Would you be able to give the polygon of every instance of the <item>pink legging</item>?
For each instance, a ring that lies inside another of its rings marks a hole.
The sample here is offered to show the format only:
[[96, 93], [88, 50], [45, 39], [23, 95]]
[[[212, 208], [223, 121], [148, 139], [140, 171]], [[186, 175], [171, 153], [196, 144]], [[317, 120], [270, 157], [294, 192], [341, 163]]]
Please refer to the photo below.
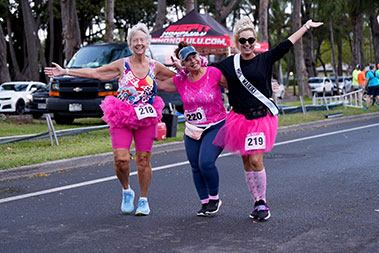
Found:
[[112, 144], [113, 149], [117, 149], [124, 148], [130, 150], [131, 143], [134, 135], [135, 150], [140, 151], [144, 151], [151, 152], [154, 140], [157, 136], [157, 124], [153, 124], [153, 125], [142, 127], [136, 130], [132, 130], [127, 128], [110, 128], [109, 131], [111, 136]]

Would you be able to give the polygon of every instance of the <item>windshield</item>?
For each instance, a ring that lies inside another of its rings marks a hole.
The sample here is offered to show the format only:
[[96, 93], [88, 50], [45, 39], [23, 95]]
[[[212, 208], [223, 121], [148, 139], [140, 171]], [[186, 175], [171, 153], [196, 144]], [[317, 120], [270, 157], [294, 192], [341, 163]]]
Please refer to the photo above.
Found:
[[[338, 82], [341, 83], [343, 82], [343, 77], [338, 77]], [[334, 84], [336, 80], [335, 81], [335, 77], [330, 77], [330, 79]]]
[[3, 89], [4, 90], [20, 92], [25, 91], [27, 90], [28, 84], [6, 84], [1, 86]]
[[162, 45], [155, 44], [151, 44], [150, 47], [151, 50], [153, 55], [153, 58], [157, 60], [161, 63], [165, 65], [173, 65], [173, 64], [171, 60], [171, 56], [175, 57], [175, 53], [174, 52], [177, 47], [177, 45], [161, 44]]
[[309, 79], [309, 81], [307, 82], [312, 83], [322, 83], [323, 79]]
[[81, 48], [72, 58], [66, 68], [93, 68], [102, 66], [108, 64], [113, 61], [125, 57], [130, 56], [131, 52], [127, 46], [120, 45], [116, 45], [112, 44], [113, 45], [97, 46], [89, 46]]

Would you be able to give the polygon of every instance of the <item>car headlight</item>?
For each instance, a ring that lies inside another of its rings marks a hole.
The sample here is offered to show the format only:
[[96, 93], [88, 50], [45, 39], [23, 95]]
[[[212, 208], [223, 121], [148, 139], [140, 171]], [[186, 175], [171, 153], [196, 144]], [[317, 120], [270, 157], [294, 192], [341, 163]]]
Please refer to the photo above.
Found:
[[52, 89], [53, 90], [59, 90], [59, 83], [54, 83], [51, 85]]
[[113, 87], [112, 83], [105, 83], [104, 87], [106, 91], [107, 90], [112, 90]]
[[26, 97], [28, 100], [33, 100], [33, 96], [31, 94], [27, 94]]

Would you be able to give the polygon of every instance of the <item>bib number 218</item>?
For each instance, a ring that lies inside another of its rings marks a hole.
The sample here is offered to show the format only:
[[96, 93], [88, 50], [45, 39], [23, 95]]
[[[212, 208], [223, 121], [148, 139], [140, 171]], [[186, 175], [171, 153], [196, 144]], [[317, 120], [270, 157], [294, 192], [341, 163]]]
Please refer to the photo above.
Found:
[[139, 120], [149, 117], [156, 117], [157, 115], [155, 108], [151, 105], [149, 104], [145, 104], [147, 105], [136, 107], [134, 108], [136, 112], [136, 114]]
[[260, 132], [261, 133], [251, 133], [246, 136], [245, 143], [245, 149], [246, 151], [253, 150], [264, 149], [266, 148], [266, 144], [265, 137], [264, 133]]

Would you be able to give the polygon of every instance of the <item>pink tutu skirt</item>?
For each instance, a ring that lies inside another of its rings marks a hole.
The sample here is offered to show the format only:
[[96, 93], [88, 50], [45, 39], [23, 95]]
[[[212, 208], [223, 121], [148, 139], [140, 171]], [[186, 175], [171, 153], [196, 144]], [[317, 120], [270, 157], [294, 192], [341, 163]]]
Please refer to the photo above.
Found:
[[[267, 116], [252, 120], [247, 120], [243, 114], [236, 114], [233, 110], [228, 113], [224, 126], [220, 129], [213, 142], [213, 144], [221, 147], [229, 151], [239, 155], [246, 155], [256, 153], [269, 152], [273, 148], [275, 141], [277, 132], [278, 122], [278, 116], [272, 116], [267, 112]], [[246, 139], [248, 134], [254, 134], [257, 133], [263, 133], [265, 137], [265, 148], [262, 149], [246, 150]]]
[[162, 111], [165, 105], [162, 99], [158, 96], [156, 96], [152, 105], [155, 109], [157, 113], [157, 117], [151, 117], [138, 120], [134, 107], [126, 102], [123, 102], [117, 98], [113, 96], [107, 96], [102, 102], [100, 106], [103, 111], [104, 115], [102, 118], [111, 128], [123, 128], [136, 129], [154, 124], [156, 124], [162, 117]]

